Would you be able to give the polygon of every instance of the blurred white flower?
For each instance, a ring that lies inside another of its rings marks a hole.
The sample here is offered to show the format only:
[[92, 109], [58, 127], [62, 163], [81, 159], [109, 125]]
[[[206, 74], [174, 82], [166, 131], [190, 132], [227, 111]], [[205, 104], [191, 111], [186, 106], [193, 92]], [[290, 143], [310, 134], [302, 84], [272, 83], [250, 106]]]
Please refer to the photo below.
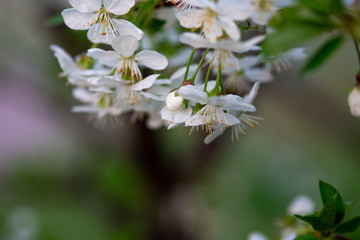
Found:
[[360, 117], [360, 87], [354, 87], [352, 91], [350, 93], [348, 97], [348, 102], [350, 109], [351, 112], [353, 116]]
[[263, 233], [257, 232], [251, 232], [248, 236], [247, 240], [268, 240], [268, 239]]
[[290, 204], [287, 210], [290, 215], [296, 215], [294, 214], [302, 215], [306, 215], [313, 214], [315, 210], [315, 205], [312, 199], [307, 196], [303, 195], [298, 195], [300, 196], [295, 197]]

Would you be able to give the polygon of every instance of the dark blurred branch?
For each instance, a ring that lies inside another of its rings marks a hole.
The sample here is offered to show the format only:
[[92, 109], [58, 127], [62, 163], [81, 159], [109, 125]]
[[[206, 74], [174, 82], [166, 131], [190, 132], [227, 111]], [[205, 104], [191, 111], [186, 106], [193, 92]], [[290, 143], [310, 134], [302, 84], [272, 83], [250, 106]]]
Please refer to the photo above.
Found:
[[334, 238], [340, 240], [355, 240], [351, 238], [349, 238], [347, 237], [339, 234], [335, 234]]

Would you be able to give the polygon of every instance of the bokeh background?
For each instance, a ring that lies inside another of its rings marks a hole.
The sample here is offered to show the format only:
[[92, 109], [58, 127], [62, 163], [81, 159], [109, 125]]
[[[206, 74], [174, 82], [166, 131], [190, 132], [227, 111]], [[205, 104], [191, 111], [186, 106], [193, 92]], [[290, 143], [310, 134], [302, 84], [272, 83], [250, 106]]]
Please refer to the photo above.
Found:
[[[53, 27], [47, 20], [69, 6], [66, 0], [0, 0], [1, 43], [0, 53], [0, 240], [86, 240], [197, 239], [245, 239], [250, 231], [262, 231], [270, 237], [275, 233], [274, 219], [285, 214], [287, 206], [292, 199], [300, 193], [312, 197], [319, 208], [321, 203], [317, 185], [318, 180], [322, 179], [335, 185], [343, 195], [344, 199], [360, 202], [360, 120], [351, 116], [347, 103], [348, 90], [355, 83], [354, 76], [357, 71], [356, 56], [350, 39], [342, 48], [321, 70], [309, 75], [302, 81], [298, 80], [296, 71], [302, 63], [295, 64], [294, 70], [281, 74], [274, 82], [261, 86], [260, 93], [255, 102], [258, 109], [257, 115], [265, 118], [261, 125], [241, 138], [240, 142], [232, 144], [228, 134], [208, 148], [202, 145], [202, 135], [188, 136], [188, 129], [149, 131], [142, 124], [130, 125], [124, 118], [120, 127], [95, 128], [85, 115], [71, 113], [71, 107], [76, 103], [71, 96], [71, 88], [66, 85], [65, 79], [56, 78], [60, 69], [49, 48], [49, 44], [58, 44], [70, 52], [73, 56], [86, 50], [90, 45], [86, 40], [84, 32], [74, 32], [62, 25]], [[352, 207], [351, 215], [360, 215], [360, 204]], [[315, 41], [308, 44], [309, 53], [319, 41]], [[351, 236], [360, 238], [359, 232]]]

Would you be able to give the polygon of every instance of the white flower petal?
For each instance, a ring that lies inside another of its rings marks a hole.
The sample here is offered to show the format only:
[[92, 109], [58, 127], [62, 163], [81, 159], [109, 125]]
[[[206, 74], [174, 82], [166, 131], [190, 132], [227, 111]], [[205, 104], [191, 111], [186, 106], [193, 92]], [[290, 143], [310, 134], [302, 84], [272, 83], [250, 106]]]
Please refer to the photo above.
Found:
[[245, 71], [245, 75], [249, 81], [254, 82], [260, 81], [261, 82], [269, 82], [273, 80], [273, 77], [270, 72], [264, 69], [260, 68], [252, 68]]
[[135, 59], [139, 65], [143, 65], [155, 70], [162, 70], [166, 68], [168, 64], [168, 61], [165, 56], [156, 52], [157, 51], [149, 50], [143, 50], [135, 55]]
[[178, 94], [185, 99], [199, 103], [204, 104], [208, 103], [207, 102], [207, 95], [205, 92], [198, 88], [192, 85], [186, 85], [188, 86], [183, 86], [178, 90], [177, 91]]
[[118, 15], [123, 15], [129, 12], [131, 8], [135, 5], [135, 0], [103, 0], [103, 3], [106, 10], [111, 13]]
[[220, 106], [224, 109], [228, 110], [247, 111], [252, 111], [250, 112], [256, 111], [256, 108], [252, 105], [248, 103], [244, 102], [242, 98], [236, 95], [229, 94], [225, 96], [218, 96], [210, 97], [208, 100], [210, 105]]
[[95, 48], [91, 48], [93, 49], [89, 49], [87, 55], [94, 58], [98, 59], [100, 63], [110, 67], [114, 67], [121, 59], [118, 53], [114, 51], [106, 51], [101, 49]]
[[219, 12], [221, 12], [222, 16], [226, 16], [232, 19], [232, 20], [241, 21], [248, 19], [252, 11], [253, 7], [252, 2], [248, 0], [241, 0], [243, 1], [235, 0], [220, 0], [218, 6]]
[[91, 13], [81, 12], [75, 9], [65, 9], [61, 13], [65, 23], [69, 28], [76, 30], [85, 30], [89, 29], [94, 17], [95, 17], [95, 14]]
[[194, 48], [215, 48], [215, 45], [211, 43], [202, 37], [198, 34], [194, 33], [186, 32], [180, 36], [180, 42], [184, 44], [186, 44]]
[[55, 56], [58, 60], [59, 64], [61, 68], [64, 72], [60, 75], [64, 76], [67, 76], [77, 71], [77, 68], [75, 63], [73, 59], [65, 50], [60, 47], [56, 45], [51, 45], [50, 48], [54, 53]]
[[130, 22], [122, 19], [112, 19], [113, 25], [120, 35], [129, 35], [133, 36], [138, 40], [142, 39], [143, 35], [144, 35], [143, 31]]
[[116, 50], [120, 55], [124, 57], [128, 57], [133, 56], [139, 45], [138, 46], [138, 41], [135, 37], [131, 36], [119, 36], [113, 40], [112, 44], [111, 44], [114, 50]]
[[204, 143], [206, 144], [209, 144], [214, 141], [214, 140], [222, 135], [226, 129], [227, 128], [223, 129], [225, 130], [217, 129], [205, 137], [207, 138], [204, 139]]
[[79, 11], [84, 12], [91, 13], [89, 12], [94, 12], [100, 9], [102, 5], [102, 0], [69, 0], [70, 4], [76, 9]]
[[176, 16], [178, 19], [180, 23], [180, 25], [186, 28], [198, 28], [202, 25], [204, 20], [203, 17], [205, 13], [206, 15], [206, 11], [202, 9], [196, 9], [192, 10], [183, 12], [179, 12]]
[[191, 117], [192, 111], [191, 107], [185, 108], [180, 111], [176, 112], [175, 113], [170, 111], [165, 107], [160, 111], [161, 117], [162, 119], [170, 122], [177, 123], [182, 123], [186, 121]]
[[219, 17], [219, 19], [221, 23], [221, 25], [224, 30], [232, 40], [236, 41], [240, 40], [240, 31], [238, 27], [233, 20], [232, 20], [228, 17]]
[[263, 35], [259, 35], [241, 43], [241, 45], [238, 45], [238, 48], [234, 48], [233, 51], [238, 53], [242, 53], [247, 51], [256, 50], [258, 50], [258, 48], [256, 48], [254, 49], [255, 45], [256, 45], [262, 41], [264, 40], [265, 36]]
[[238, 62], [239, 66], [243, 69], [248, 69], [246, 68], [252, 67], [258, 64], [259, 64], [260, 60], [261, 59], [257, 56], [248, 56], [244, 57], [238, 60]]
[[216, 18], [214, 16], [211, 20], [207, 21], [205, 21], [202, 28], [206, 39], [212, 43], [216, 44], [218, 37], [221, 37], [223, 34], [223, 30], [221, 22]]
[[250, 92], [244, 97], [244, 101], [248, 103], [252, 104], [252, 103], [257, 95], [260, 85], [260, 82], [256, 82], [253, 86]]
[[141, 90], [150, 88], [155, 82], [155, 80], [161, 75], [157, 74], [153, 74], [155, 75], [151, 75], [142, 80], [135, 84], [131, 86], [131, 89], [135, 91], [141, 91]]

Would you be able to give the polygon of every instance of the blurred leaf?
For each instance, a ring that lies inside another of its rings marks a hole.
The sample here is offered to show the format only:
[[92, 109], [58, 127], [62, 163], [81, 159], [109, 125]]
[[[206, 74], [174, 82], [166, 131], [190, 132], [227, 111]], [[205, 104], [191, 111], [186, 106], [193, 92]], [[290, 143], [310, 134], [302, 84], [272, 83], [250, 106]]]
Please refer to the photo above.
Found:
[[320, 180], [319, 183], [319, 188], [323, 204], [325, 205], [326, 204], [332, 199], [335, 194], [337, 195], [336, 206], [336, 215], [335, 222], [333, 223], [337, 224], [341, 222], [344, 218], [345, 214], [345, 206], [342, 198], [338, 191], [337, 192], [336, 188], [329, 184], [325, 182]]
[[62, 16], [59, 12], [59, 14], [57, 14], [49, 18], [45, 21], [45, 26], [49, 27], [53, 27], [58, 26], [64, 24], [64, 21]]
[[300, 74], [302, 76], [306, 73], [314, 70], [318, 68], [324, 63], [325, 63], [327, 59], [332, 56], [341, 45], [344, 41], [344, 37], [341, 35], [342, 36], [337, 36], [331, 39], [324, 44], [310, 59], [302, 70]]
[[154, 18], [150, 20], [149, 25], [149, 31], [150, 33], [154, 33], [161, 32], [164, 25], [165, 25], [166, 21], [161, 19]]
[[345, 209], [346, 208], [350, 208], [349, 207], [355, 204], [355, 202], [353, 201], [348, 201], [344, 202]]
[[321, 28], [308, 24], [303, 24], [301, 25], [296, 25], [290, 26], [284, 29], [279, 30], [279, 31], [269, 35], [264, 41], [262, 47], [263, 47], [263, 51], [266, 56], [276, 55], [297, 46], [306, 41], [322, 33], [325, 29]]
[[344, 233], [353, 232], [357, 230], [360, 226], [360, 217], [355, 217], [357, 218], [354, 218], [341, 224], [336, 230], [336, 232], [340, 233]]
[[307, 7], [310, 10], [320, 14], [327, 14], [325, 15], [332, 14], [337, 14], [341, 13], [344, 9], [344, 7], [341, 1], [342, 0], [300, 0], [300, 2], [303, 6]]
[[299, 236], [294, 239], [295, 240], [320, 240], [322, 239], [311, 235], [302, 235], [304, 236]]

